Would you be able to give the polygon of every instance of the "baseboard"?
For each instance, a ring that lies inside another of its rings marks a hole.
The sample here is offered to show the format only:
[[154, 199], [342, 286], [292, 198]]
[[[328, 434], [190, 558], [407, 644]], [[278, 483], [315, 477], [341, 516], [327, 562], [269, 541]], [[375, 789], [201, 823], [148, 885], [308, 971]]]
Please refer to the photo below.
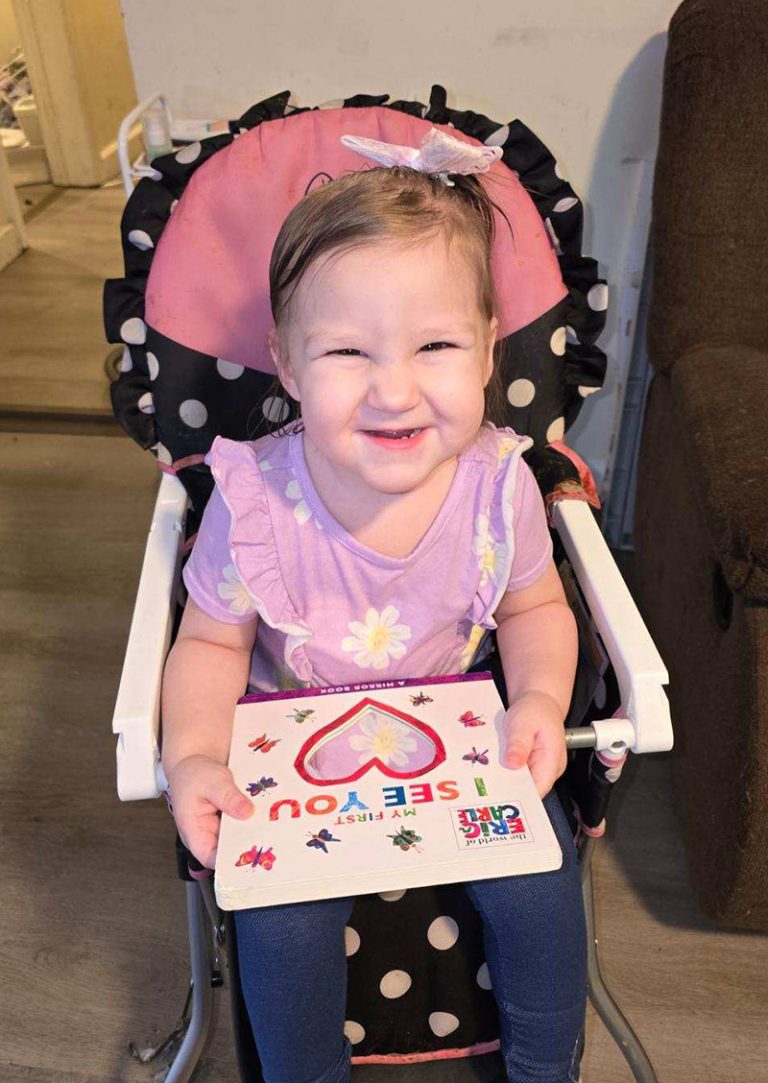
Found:
[[5, 407], [0, 403], [0, 432], [55, 434], [83, 436], [125, 436], [124, 431], [112, 414], [95, 410], [85, 410], [79, 411], [51, 408], [25, 408]]

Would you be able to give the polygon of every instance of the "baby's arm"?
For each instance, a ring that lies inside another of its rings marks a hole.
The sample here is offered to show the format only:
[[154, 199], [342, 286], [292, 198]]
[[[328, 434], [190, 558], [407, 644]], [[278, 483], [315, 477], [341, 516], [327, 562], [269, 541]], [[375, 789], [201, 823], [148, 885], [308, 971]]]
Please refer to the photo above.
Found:
[[246, 688], [258, 617], [243, 623], [229, 624], [208, 616], [189, 596], [177, 638], [166, 663], [162, 691], [162, 762], [168, 782], [174, 817], [184, 843], [202, 864], [213, 868], [218, 838], [219, 810], [243, 819], [252, 813], [252, 804], [237, 788], [227, 764], [235, 704]]
[[577, 633], [575, 620], [566, 599], [555, 564], [551, 560], [546, 570], [530, 587], [505, 593], [494, 615], [497, 625], [497, 642], [507, 687], [509, 706], [505, 721], [506, 741], [505, 764], [513, 768], [528, 764], [538, 791], [543, 797], [566, 767], [566, 753], [563, 723], [570, 704], [577, 661]]

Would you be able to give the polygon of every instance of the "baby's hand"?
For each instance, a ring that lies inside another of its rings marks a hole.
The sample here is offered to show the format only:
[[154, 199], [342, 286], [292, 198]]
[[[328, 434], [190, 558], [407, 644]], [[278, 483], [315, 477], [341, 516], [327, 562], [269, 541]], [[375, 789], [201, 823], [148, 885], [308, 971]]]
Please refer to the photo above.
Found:
[[231, 772], [227, 766], [203, 755], [192, 755], [178, 762], [168, 776], [170, 798], [174, 818], [181, 838], [187, 848], [201, 864], [208, 868], [214, 868], [220, 825], [219, 810], [238, 819], [245, 819], [252, 815], [253, 809], [252, 803], [236, 786]]
[[542, 797], [548, 793], [555, 781], [564, 771], [567, 759], [562, 711], [554, 699], [545, 693], [532, 691], [525, 694], [509, 707], [504, 720], [505, 744], [502, 763], [511, 768], [519, 768], [527, 763], [538, 792]]

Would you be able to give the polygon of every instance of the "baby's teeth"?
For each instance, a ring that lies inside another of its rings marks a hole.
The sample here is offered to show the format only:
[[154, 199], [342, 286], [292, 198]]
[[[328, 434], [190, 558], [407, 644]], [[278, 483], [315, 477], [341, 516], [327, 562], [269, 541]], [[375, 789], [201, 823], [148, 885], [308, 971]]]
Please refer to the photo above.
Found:
[[410, 439], [420, 434], [423, 429], [419, 428], [403, 433], [392, 430], [379, 431], [378, 435], [384, 436], [389, 438], [398, 439]]

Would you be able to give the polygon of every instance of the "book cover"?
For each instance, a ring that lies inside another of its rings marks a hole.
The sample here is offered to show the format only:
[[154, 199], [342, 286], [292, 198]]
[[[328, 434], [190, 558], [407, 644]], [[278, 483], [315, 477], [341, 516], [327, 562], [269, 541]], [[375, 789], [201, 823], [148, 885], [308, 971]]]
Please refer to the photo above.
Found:
[[236, 707], [229, 764], [238, 787], [252, 799], [255, 813], [245, 822], [223, 815], [216, 863], [215, 892], [220, 907], [230, 910], [558, 869], [562, 859], [560, 848], [527, 767], [512, 771], [502, 765], [504, 707], [489, 673], [475, 673], [418, 680], [391, 680], [244, 697]]

